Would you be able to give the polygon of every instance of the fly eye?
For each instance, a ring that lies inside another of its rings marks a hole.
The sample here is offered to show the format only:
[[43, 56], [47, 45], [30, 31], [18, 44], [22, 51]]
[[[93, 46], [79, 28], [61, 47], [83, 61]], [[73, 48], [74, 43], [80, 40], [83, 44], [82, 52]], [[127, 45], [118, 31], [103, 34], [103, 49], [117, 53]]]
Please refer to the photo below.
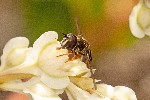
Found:
[[71, 38], [71, 36], [69, 35], [66, 37]]

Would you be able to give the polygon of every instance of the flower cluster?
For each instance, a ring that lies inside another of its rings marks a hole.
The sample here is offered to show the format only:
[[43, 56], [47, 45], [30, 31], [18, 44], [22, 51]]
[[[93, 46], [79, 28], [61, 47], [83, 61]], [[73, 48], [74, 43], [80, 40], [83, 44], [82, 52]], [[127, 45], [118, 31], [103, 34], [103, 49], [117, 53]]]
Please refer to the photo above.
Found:
[[150, 0], [139, 0], [139, 2], [133, 9], [129, 18], [129, 23], [130, 29], [133, 35], [138, 38], [142, 38], [146, 35], [150, 36]]
[[109, 85], [105, 84], [96, 84], [97, 88], [95, 91], [94, 86], [93, 79], [90, 78], [90, 69], [88, 69], [85, 63], [81, 61], [81, 58], [77, 59], [69, 60], [68, 51], [67, 49], [58, 49], [60, 50], [56, 49], [61, 46], [59, 41], [57, 41], [58, 37], [57, 33], [53, 31], [50, 31], [43, 34], [34, 42], [33, 47], [29, 47], [29, 41], [27, 38], [23, 37], [17, 37], [10, 40], [6, 45], [3, 50], [3, 55], [1, 56], [0, 79], [0, 89], [8, 91], [11, 91], [24, 93], [31, 94], [28, 96], [34, 100], [61, 100], [61, 99], [58, 94], [62, 94], [65, 91], [67, 94], [69, 100], [137, 100], [134, 91], [131, 89], [123, 86], [119, 86], [113, 87]]

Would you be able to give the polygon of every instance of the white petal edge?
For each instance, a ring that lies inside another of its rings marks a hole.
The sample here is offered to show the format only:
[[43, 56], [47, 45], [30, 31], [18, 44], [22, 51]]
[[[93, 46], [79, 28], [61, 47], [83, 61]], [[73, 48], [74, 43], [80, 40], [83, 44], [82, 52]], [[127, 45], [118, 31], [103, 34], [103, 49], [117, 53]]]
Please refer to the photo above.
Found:
[[125, 97], [124, 100], [137, 100], [135, 93], [133, 90], [127, 87], [123, 86], [115, 86], [114, 89], [114, 97], [115, 99], [113, 100], [122, 100], [123, 96]]
[[49, 31], [47, 32], [46, 32], [43, 34], [34, 42], [33, 47], [34, 51], [33, 49], [33, 53], [35, 61], [37, 60], [40, 53], [44, 46], [48, 44], [48, 43], [55, 42], [56, 42], [58, 38], [58, 34], [54, 31]]
[[132, 33], [135, 37], [139, 38], [143, 38], [145, 35], [144, 31], [141, 29], [137, 22], [138, 13], [141, 7], [142, 7], [143, 1], [144, 0], [140, 0], [138, 4], [134, 7], [129, 17], [129, 26]]

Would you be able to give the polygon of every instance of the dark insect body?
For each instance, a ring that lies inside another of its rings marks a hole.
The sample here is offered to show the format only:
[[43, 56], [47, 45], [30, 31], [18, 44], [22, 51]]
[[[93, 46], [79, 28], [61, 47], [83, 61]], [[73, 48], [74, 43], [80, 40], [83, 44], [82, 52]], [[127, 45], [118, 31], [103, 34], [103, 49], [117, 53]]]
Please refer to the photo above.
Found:
[[76, 25], [78, 33], [78, 34], [76, 37], [75, 35], [71, 33], [67, 34], [62, 33], [64, 36], [63, 40], [59, 43], [61, 43], [61, 47], [58, 49], [66, 49], [72, 52], [75, 56], [80, 55], [81, 55], [81, 60], [85, 63], [86, 63], [88, 68], [90, 69], [91, 75], [91, 76], [93, 79], [95, 90], [96, 88], [95, 80], [91, 65], [92, 57], [91, 53], [90, 46], [87, 40], [83, 38], [83, 37], [80, 31], [77, 20], [76, 18]]
[[71, 33], [67, 34], [62, 33], [64, 36], [63, 40], [61, 42], [61, 48], [63, 49], [72, 50], [70, 51], [75, 51], [77, 46], [77, 37]]
[[63, 33], [64, 37], [62, 41], [61, 42], [61, 47], [59, 48], [64, 49], [66, 49], [72, 51], [73, 54], [74, 52], [76, 56], [78, 54], [82, 55], [82, 61], [86, 63], [88, 61], [92, 61], [91, 50], [89, 48], [90, 45], [89, 44], [87, 40], [86, 40], [82, 37], [83, 38], [78, 38], [78, 36], [76, 36], [73, 34], [72, 33], [66, 34]]

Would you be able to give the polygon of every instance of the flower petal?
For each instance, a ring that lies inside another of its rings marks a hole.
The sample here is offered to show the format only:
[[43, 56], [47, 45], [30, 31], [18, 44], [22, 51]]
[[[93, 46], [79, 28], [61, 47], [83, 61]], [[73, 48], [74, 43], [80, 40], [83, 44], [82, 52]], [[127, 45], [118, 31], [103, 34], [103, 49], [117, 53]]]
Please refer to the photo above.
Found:
[[114, 87], [114, 95], [113, 99], [116, 100], [137, 100], [135, 93], [133, 90], [127, 87], [123, 86], [118, 86]]
[[90, 73], [90, 71], [87, 67], [85, 63], [78, 59], [79, 60], [76, 60], [70, 61], [66, 63], [63, 65], [64, 67], [59, 68], [63, 70], [69, 70], [67, 71], [72, 73], [68, 76], [76, 76], [81, 75], [82, 77], [82, 74], [85, 75], [83, 74]]
[[[85, 63], [80, 61], [81, 60], [76, 60], [65, 62], [64, 63], [64, 59], [61, 61], [58, 61], [58, 59], [55, 61], [54, 60], [55, 64], [53, 62], [51, 66], [50, 63], [52, 62], [48, 61], [50, 62], [47, 62], [47, 67], [46, 64], [42, 67], [40, 67], [43, 71], [47, 73], [51, 76], [59, 77], [72, 76], [80, 76], [80, 75], [82, 76], [88, 73], [90, 73], [90, 71], [87, 67]], [[43, 61], [39, 62], [42, 63], [42, 62]], [[59, 59], [60, 60], [61, 60], [61, 58]]]
[[130, 29], [133, 35], [138, 38], [143, 38], [145, 36], [144, 32], [140, 26], [137, 20], [138, 20], [138, 14], [142, 6], [143, 2], [143, 0], [140, 0], [139, 2], [133, 9], [130, 16], [129, 17], [129, 23]]
[[20, 80], [18, 80], [10, 81], [6, 83], [0, 84], [0, 89], [10, 91], [19, 92], [23, 92], [23, 88], [24, 89], [31, 86], [32, 85], [38, 83], [40, 81], [39, 77], [34, 77], [29, 80], [25, 82], [24, 82]]
[[101, 96], [112, 98], [113, 97], [114, 89], [111, 85], [103, 84], [97, 84], [97, 88], [96, 93], [99, 95], [103, 95]]
[[33, 99], [36, 100], [61, 100], [59, 96], [55, 93], [55, 91], [51, 89], [42, 83], [40, 82], [28, 88], [24, 89], [25, 94], [26, 93], [30, 93], [31, 94]]
[[[5, 68], [7, 65], [7, 64], [11, 62], [11, 63], [15, 63], [9, 66], [11, 66], [16, 65], [22, 63], [25, 58], [24, 52], [25, 53], [28, 47], [29, 43], [28, 39], [24, 37], [17, 37], [15, 38], [14, 38], [8, 41], [3, 50], [3, 55], [1, 57], [1, 67], [2, 65], [1, 69]], [[13, 51], [14, 55], [11, 55], [11, 56], [9, 59], [9, 55], [12, 54]], [[12, 58], [16, 57], [15, 60]], [[19, 62], [16, 61], [20, 60], [19, 61]]]
[[0, 78], [0, 84], [4, 83], [15, 80], [20, 79], [24, 79], [31, 78], [35, 75], [30, 74], [18, 73], [16, 74], [11, 74], [1, 75]]
[[105, 98], [99, 96], [95, 94], [91, 94], [81, 89], [72, 83], [70, 83], [70, 84], [65, 90], [69, 99], [70, 100], [112, 100], [107, 97]]
[[68, 77], [58, 77], [60, 78], [56, 77], [48, 76], [47, 74], [43, 74], [41, 78], [41, 81], [45, 84], [50, 88], [55, 89], [61, 89], [65, 88], [69, 85], [70, 81]]
[[34, 51], [33, 49], [33, 53], [35, 61], [37, 61], [39, 55], [41, 51], [44, 47], [44, 46], [48, 45], [48, 44], [53, 42], [57, 42], [58, 36], [59, 35], [55, 32], [53, 31], [50, 31], [46, 32], [43, 34], [34, 42], [33, 47]]
[[[71, 76], [73, 77], [69, 77], [71, 82], [80, 88], [86, 91], [89, 91], [89, 93], [91, 89], [95, 87], [94, 86], [93, 79], [92, 78], [84, 77], [79, 77]], [[91, 90], [91, 92], [92, 92], [92, 91]]]
[[95, 91], [94, 92], [99, 95], [103, 95], [101, 96], [112, 98], [114, 100], [137, 100], [136, 96], [133, 90], [129, 88], [124, 86], [120, 86], [112, 87], [111, 85], [103, 84], [97, 84], [97, 90]]
[[54, 43], [56, 44], [51, 45], [47, 48], [45, 48], [47, 49], [42, 51], [44, 52], [42, 52], [40, 57], [39, 58], [39, 62], [38, 60], [39, 63], [38, 64], [41, 68], [46, 70], [46, 72], [49, 68], [49, 70], [53, 69], [57, 69], [61, 67], [68, 59], [68, 55], [66, 54], [68, 54], [68, 50], [64, 49], [58, 50], [56, 50], [56, 47], [58, 47], [58, 43]]

